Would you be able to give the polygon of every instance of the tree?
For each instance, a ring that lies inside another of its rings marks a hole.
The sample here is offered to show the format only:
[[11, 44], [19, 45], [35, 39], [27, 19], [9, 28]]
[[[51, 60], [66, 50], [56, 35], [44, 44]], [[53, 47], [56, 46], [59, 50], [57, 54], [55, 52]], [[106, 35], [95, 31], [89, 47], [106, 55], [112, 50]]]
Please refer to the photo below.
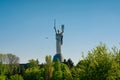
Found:
[[10, 76], [10, 80], [23, 80], [23, 77], [20, 75], [17, 74]]
[[66, 59], [64, 59], [64, 64], [66, 64], [69, 68], [73, 68], [74, 66], [74, 64], [72, 60], [71, 59], [70, 57], [66, 62]]
[[40, 72], [39, 68], [28, 68], [30, 69], [26, 69], [24, 77], [24, 80], [41, 80]]
[[5, 75], [0, 75], [0, 80], [6, 80], [7, 79]]
[[82, 75], [80, 77], [81, 80], [115, 80], [116, 78], [116, 74], [117, 74], [119, 70], [117, 68], [117, 63], [115, 61], [115, 57], [111, 51], [108, 51], [108, 49], [105, 44], [101, 44], [99, 45], [94, 49], [93, 50], [88, 52], [88, 54], [86, 58], [84, 58], [84, 60], [79, 61], [79, 62], [76, 67], [81, 69], [81, 72], [80, 72]]
[[113, 65], [113, 66], [117, 66], [112, 70], [116, 70], [117, 67], [116, 75], [115, 73], [116, 77], [116, 80], [119, 80], [120, 78], [120, 50], [119, 50], [115, 47], [113, 48], [112, 49], [115, 56], [115, 61], [117, 65]]
[[13, 74], [19, 73], [19, 57], [15, 56], [17, 55], [9, 54], [0, 54], [0, 73], [2, 74], [6, 74], [8, 77]]
[[25, 72], [24, 79], [27, 80], [41, 80], [40, 71], [39, 66], [37, 61], [33, 59], [31, 59], [30, 61], [29, 59], [28, 67]]
[[7, 69], [6, 71], [6, 64], [4, 64], [5, 62], [5, 55], [4, 54], [0, 54], [0, 74], [2, 74], [2, 75], [6, 73]]
[[1, 53], [0, 55], [0, 75], [3, 74], [3, 61], [2, 58], [3, 60], [3, 55]]
[[62, 77], [63, 80], [73, 80], [72, 77], [71, 72], [69, 68], [66, 64], [61, 63], [61, 65]]
[[31, 59], [30, 61], [29, 59], [28, 68], [39, 68], [38, 61], [37, 61], [33, 59]]
[[20, 65], [20, 70], [19, 75], [20, 73], [23, 77], [25, 74], [25, 69], [23, 65]]
[[75, 67], [71, 69], [71, 73], [73, 80], [80, 80], [80, 76], [82, 75], [82, 72], [80, 68], [77, 68]]
[[45, 80], [46, 79], [45, 72], [45, 68], [40, 68], [40, 80]]
[[58, 58], [54, 64], [54, 68], [52, 80], [64, 80], [62, 78], [63, 76], [62, 75], [61, 64]]
[[8, 72], [9, 75], [15, 74], [19, 72], [18, 69], [19, 71], [18, 67], [19, 69], [19, 57], [15, 56], [17, 55], [10, 54], [6, 54], [6, 61]]
[[46, 80], [51, 80], [52, 78], [52, 74], [53, 70], [52, 67], [52, 63], [51, 56], [46, 56], [45, 61], [46, 59], [45, 72]]
[[6, 63], [11, 65], [14, 64], [18, 64], [19, 62], [19, 57], [17, 57], [17, 56], [10, 53], [11, 54], [8, 54], [6, 55], [7, 59], [6, 58]]

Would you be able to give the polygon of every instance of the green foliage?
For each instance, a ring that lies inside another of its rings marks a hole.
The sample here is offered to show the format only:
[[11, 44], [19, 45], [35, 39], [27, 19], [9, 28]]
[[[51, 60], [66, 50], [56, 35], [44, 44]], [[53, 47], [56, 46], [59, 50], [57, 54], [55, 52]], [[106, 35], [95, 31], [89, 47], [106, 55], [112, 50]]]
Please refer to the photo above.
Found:
[[72, 77], [71, 72], [68, 66], [67, 65], [62, 63], [61, 65], [62, 77], [63, 80], [72, 80]]
[[5, 56], [4, 54], [0, 54], [0, 75], [1, 75], [5, 74], [7, 70], [6, 69], [6, 65], [4, 63], [3, 65]]
[[40, 70], [40, 80], [45, 80], [46, 76], [45, 75], [45, 70], [46, 69], [42, 68]]
[[82, 72], [83, 73], [80, 68], [77, 68], [75, 67], [71, 69], [71, 72], [73, 80], [79, 80], [81, 76], [82, 74], [83, 76]]
[[17, 74], [10, 76], [10, 80], [24, 80], [22, 76]]
[[43, 68], [39, 68], [38, 63], [36, 60], [31, 59], [30, 61], [29, 59], [28, 67], [25, 72], [24, 79], [25, 80], [44, 80], [45, 76], [44, 78], [45, 73], [45, 69]]
[[27, 80], [40, 80], [40, 76], [41, 78], [40, 74], [40, 70], [37, 68], [28, 68], [27, 70], [26, 68], [24, 79]]
[[8, 79], [11, 75], [19, 73], [19, 59], [16, 55], [10, 54], [0, 54], [0, 75], [5, 75]]
[[69, 58], [66, 62], [66, 60], [65, 58], [63, 63], [67, 65], [70, 69], [74, 67], [74, 65], [73, 61]]
[[23, 80], [24, 77], [24, 80], [120, 80], [120, 50], [115, 47], [111, 49], [108, 49], [105, 44], [100, 44], [95, 48], [90, 51], [88, 51], [88, 54], [85, 58], [83, 54], [83, 59], [79, 61], [77, 65], [76, 66], [72, 65], [74, 64], [71, 59], [65, 60], [64, 63], [61, 63], [59, 60], [59, 58], [56, 62], [52, 62], [52, 57], [50, 56], [46, 56], [45, 59], [46, 63], [39, 65], [38, 60], [37, 61], [33, 59], [29, 60], [28, 67], [24, 68], [24, 66], [19, 66], [18, 61], [19, 63], [19, 58], [14, 55], [10, 54], [0, 54], [0, 80]]
[[115, 80], [117, 77], [118, 72], [119, 74], [118, 70], [119, 71], [117, 67], [118, 67], [118, 64], [116, 63], [114, 54], [109, 51], [108, 51], [107, 47], [103, 44], [101, 44], [98, 46], [90, 52], [89, 50], [88, 55], [85, 59], [80, 61], [77, 65], [77, 67], [81, 69], [81, 72], [80, 72], [82, 75], [80, 77], [81, 80], [87, 80], [85, 79], [90, 80]]
[[38, 63], [36, 60], [32, 59], [30, 61], [29, 59], [28, 68], [39, 68]]
[[19, 74], [21, 74], [23, 77], [25, 74], [25, 69], [23, 65], [19, 67], [21, 68], [20, 69]]
[[52, 80], [62, 80], [63, 75], [62, 77], [62, 75], [61, 64], [58, 58], [54, 64], [54, 68]]
[[4, 75], [0, 75], [0, 80], [6, 80], [6, 76]]
[[62, 77], [62, 71], [55, 71], [53, 74], [52, 80], [63, 80]]
[[5, 57], [6, 61], [5, 59], [5, 64], [7, 64], [7, 69], [8, 73], [6, 74], [10, 75], [17, 74], [19, 71], [18, 67], [19, 69], [19, 57], [17, 57], [17, 56], [10, 53], [11, 54], [6, 54]]
[[53, 69], [52, 66], [52, 61], [51, 56], [46, 56], [45, 60], [46, 60], [45, 70], [45, 74], [46, 78], [45, 76], [46, 80], [51, 80], [52, 78]]

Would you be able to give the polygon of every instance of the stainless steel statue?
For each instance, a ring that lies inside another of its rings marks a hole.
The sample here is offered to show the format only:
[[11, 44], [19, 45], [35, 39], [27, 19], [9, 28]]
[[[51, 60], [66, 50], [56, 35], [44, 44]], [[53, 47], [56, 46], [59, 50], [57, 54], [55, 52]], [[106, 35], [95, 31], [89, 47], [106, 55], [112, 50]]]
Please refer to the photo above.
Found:
[[63, 43], [63, 37], [64, 29], [64, 25], [61, 25], [61, 31], [58, 29], [56, 29], [56, 26], [54, 21], [54, 28], [56, 35], [56, 54], [53, 59], [54, 63], [55, 62], [57, 58], [58, 59], [62, 62], [64, 61], [63, 57], [61, 53], [61, 46]]
[[61, 55], [61, 46], [63, 43], [63, 37], [64, 29], [64, 25], [61, 26], [62, 31], [60, 33], [60, 30], [56, 30], [56, 27], [54, 27], [56, 35], [56, 53], [60, 53]]

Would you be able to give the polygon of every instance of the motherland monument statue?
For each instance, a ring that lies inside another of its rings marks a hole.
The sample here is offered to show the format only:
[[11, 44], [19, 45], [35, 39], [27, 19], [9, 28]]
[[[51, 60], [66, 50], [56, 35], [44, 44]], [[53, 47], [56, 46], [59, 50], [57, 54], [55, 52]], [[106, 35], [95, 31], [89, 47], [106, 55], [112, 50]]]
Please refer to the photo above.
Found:
[[61, 46], [63, 43], [63, 37], [64, 29], [64, 25], [61, 25], [61, 31], [58, 29], [56, 29], [56, 22], [54, 20], [54, 28], [56, 36], [56, 53], [53, 58], [53, 62], [54, 62], [58, 59], [59, 59], [61, 63], [62, 61], [63, 63], [64, 59], [61, 52]]

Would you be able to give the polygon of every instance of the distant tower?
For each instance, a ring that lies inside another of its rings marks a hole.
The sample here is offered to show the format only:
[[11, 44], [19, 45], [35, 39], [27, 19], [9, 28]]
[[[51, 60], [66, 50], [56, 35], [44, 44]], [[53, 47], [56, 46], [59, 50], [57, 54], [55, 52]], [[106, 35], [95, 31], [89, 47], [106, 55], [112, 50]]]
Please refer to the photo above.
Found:
[[63, 37], [64, 29], [64, 25], [61, 25], [61, 32], [58, 28], [58, 30], [56, 30], [56, 24], [54, 20], [54, 28], [56, 35], [56, 53], [53, 58], [53, 62], [54, 62], [58, 59], [59, 59], [61, 63], [62, 61], [63, 63], [64, 59], [61, 52], [61, 46], [63, 43]]

